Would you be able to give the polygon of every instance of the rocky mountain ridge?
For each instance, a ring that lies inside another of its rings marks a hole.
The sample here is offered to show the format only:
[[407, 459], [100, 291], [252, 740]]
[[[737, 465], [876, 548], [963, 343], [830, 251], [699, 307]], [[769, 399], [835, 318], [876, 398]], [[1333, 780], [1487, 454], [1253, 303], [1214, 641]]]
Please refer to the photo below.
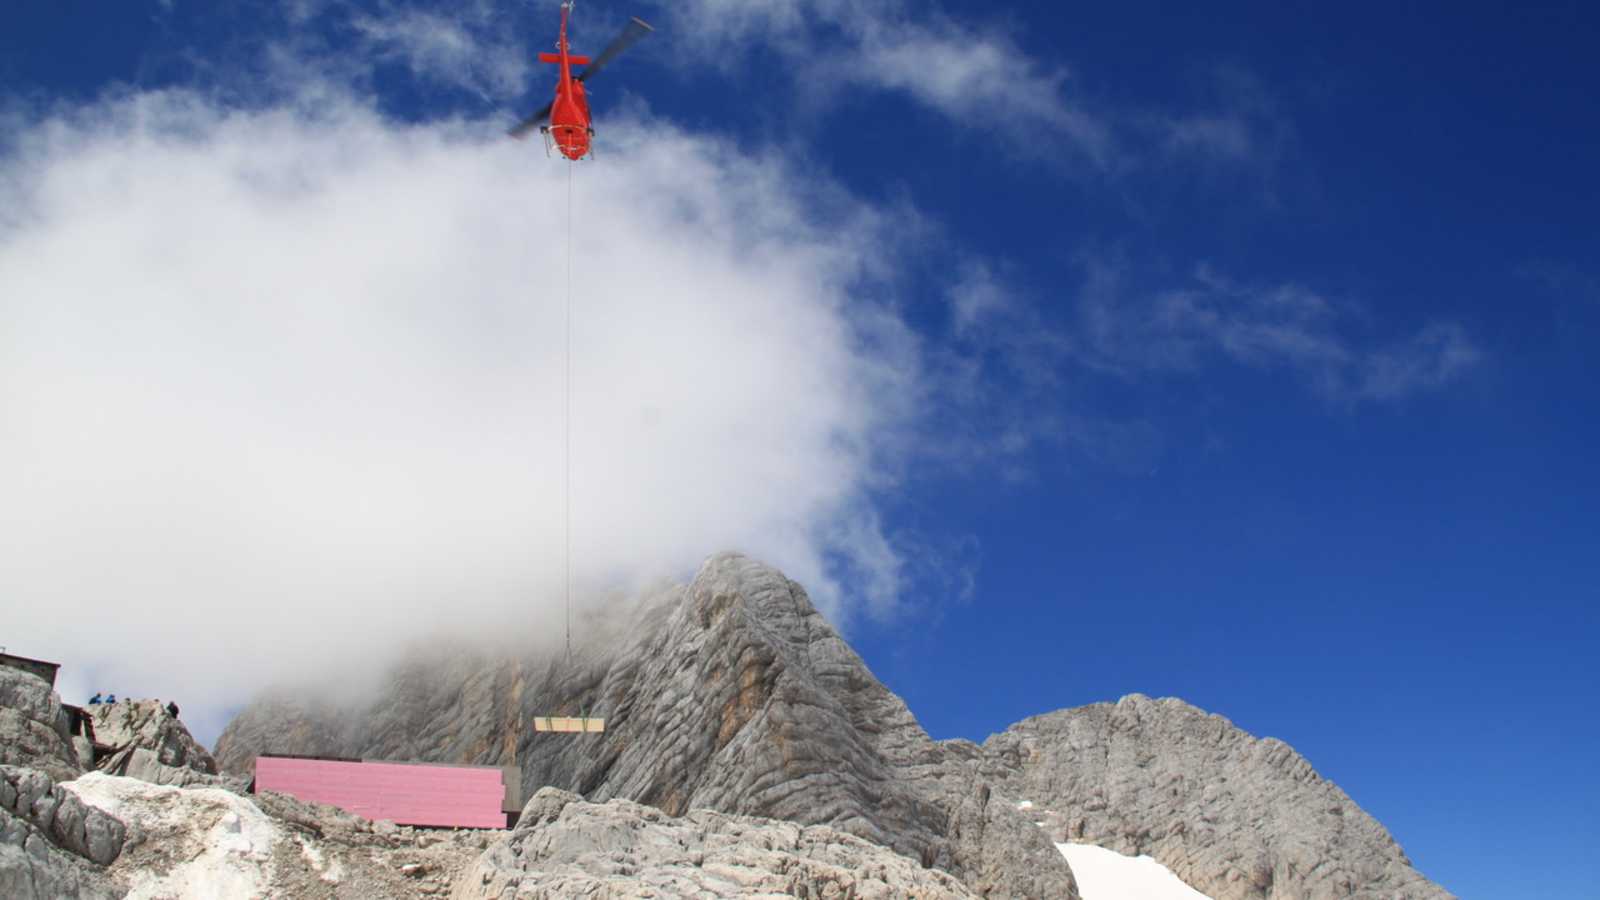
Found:
[[[941, 743], [930, 740], [901, 700], [883, 686], [808, 600], [803, 589], [775, 570], [738, 555], [721, 555], [708, 560], [691, 584], [644, 601], [627, 617], [609, 616], [607, 630], [579, 646], [574, 658], [533, 667], [519, 661], [453, 660], [436, 667], [415, 662], [365, 712], [296, 705], [281, 698], [243, 712], [219, 739], [217, 753], [224, 767], [239, 771], [259, 751], [520, 766], [524, 786], [555, 786], [598, 802], [624, 798], [677, 816], [696, 809], [833, 827], [959, 877], [975, 892], [1004, 896], [1076, 898], [1070, 867], [1030, 820], [975, 781], [976, 747], [968, 742]], [[582, 711], [606, 718], [606, 732], [576, 739], [540, 739], [526, 726], [537, 714], [575, 715]]]
[[[368, 706], [346, 707], [282, 697], [250, 707], [217, 745], [225, 770], [263, 750], [490, 764], [513, 759], [536, 792], [514, 831], [437, 833], [362, 820], [333, 808], [272, 794], [246, 795], [243, 774], [223, 772], [169, 710], [152, 700], [89, 710], [96, 745], [89, 754], [47, 681], [0, 667], [0, 895], [9, 897], [238, 896], [455, 898], [680, 896], [1077, 897], [1076, 878], [1054, 842], [1083, 842], [1156, 859], [1213, 900], [1450, 897], [1417, 873], [1387, 832], [1283, 742], [1256, 738], [1181, 701], [1131, 697], [1027, 719], [983, 743], [932, 740], [811, 605], [802, 588], [760, 563], [728, 554], [710, 559], [693, 582], [610, 614], [571, 662], [442, 651], [409, 663]], [[525, 727], [533, 714], [581, 712], [607, 717], [603, 735], [537, 736]]]
[[1283, 741], [1250, 736], [1225, 719], [1175, 699], [1155, 700], [1135, 693], [1115, 703], [1094, 704], [1026, 719], [984, 742], [981, 772], [1001, 791], [1031, 804], [1030, 813], [1054, 841], [1091, 843], [1130, 855], [1149, 855], [1214, 900], [1276, 896], [1444, 898], [1450, 896], [1419, 874], [1387, 831]]
[[[563, 897], [736, 896], [782, 891], [786, 896], [936, 900], [973, 897], [955, 878], [867, 841], [830, 828], [698, 810], [679, 818], [622, 799], [595, 805], [549, 787], [534, 795], [514, 832], [421, 829], [365, 820], [336, 808], [273, 793], [245, 794], [243, 781], [206, 774], [210, 760], [158, 701], [126, 701], [114, 710], [92, 710], [108, 721], [98, 736], [115, 741], [103, 761], [135, 759], [128, 750], [147, 754], [147, 766], [132, 766], [133, 776], [71, 771], [59, 784], [42, 769], [0, 764], [0, 895], [10, 900], [59, 900], [63, 898], [307, 898], [311, 900], [421, 900], [449, 895], [460, 900]], [[71, 741], [54, 716], [60, 702], [43, 679], [0, 667], [0, 697], [18, 704], [3, 708], [44, 727], [58, 746], [40, 742], [7, 744], [14, 762], [71, 770], [60, 756]]]
[[[519, 766], [525, 787], [552, 786], [600, 803], [617, 798], [679, 816], [700, 809], [836, 829], [957, 877], [969, 892], [987, 896], [1075, 898], [1073, 875], [1050, 841], [1080, 840], [1151, 855], [1216, 900], [1364, 897], [1433, 899], [1451, 896], [1418, 874], [1387, 832], [1281, 742], [1260, 740], [1180, 701], [1134, 697], [1033, 718], [984, 743], [933, 741], [816, 610], [801, 587], [754, 560], [729, 553], [709, 559], [692, 582], [598, 619], [570, 661], [453, 653], [411, 660], [374, 700], [348, 708], [280, 695], [247, 708], [225, 731], [215, 753], [226, 771], [245, 771], [256, 752], [276, 752]], [[526, 727], [535, 715], [605, 716], [605, 734], [552, 739]]]

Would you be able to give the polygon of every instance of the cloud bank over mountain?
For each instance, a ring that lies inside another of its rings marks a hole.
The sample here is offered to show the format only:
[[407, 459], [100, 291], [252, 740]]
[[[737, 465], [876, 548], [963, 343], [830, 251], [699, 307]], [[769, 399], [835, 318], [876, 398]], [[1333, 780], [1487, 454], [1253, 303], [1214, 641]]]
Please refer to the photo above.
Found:
[[[626, 99], [606, 111], [600, 162], [570, 170], [502, 136], [502, 118], [386, 107], [374, 66], [487, 101], [520, 90], [529, 73], [499, 5], [483, 1], [437, 16], [401, 3], [380, 16], [334, 2], [286, 5], [285, 22], [327, 21], [323, 30], [293, 28], [205, 72], [209, 92], [108, 87], [99, 101], [29, 110], [11, 97], [0, 162], [0, 572], [31, 652], [68, 661], [66, 689], [181, 696], [196, 714], [327, 660], [391, 652], [418, 637], [464, 632], [555, 633], [565, 589], [567, 235], [572, 234], [571, 554], [579, 599], [688, 573], [707, 553], [734, 548], [770, 561], [801, 581], [834, 620], [892, 619], [928, 592], [972, 596], [981, 548], [972, 535], [916, 535], [879, 501], [919, 464], [1021, 481], [1041, 445], [1121, 467], [1149, 468], [1161, 444], [1160, 425], [1103, 416], [1071, 388], [1092, 377], [1136, 382], [1155, 372], [1193, 377], [1221, 361], [1289, 372], [1338, 402], [1391, 399], [1449, 384], [1483, 356], [1458, 325], [1429, 322], [1413, 339], [1379, 345], [1345, 335], [1339, 305], [1308, 288], [1261, 286], [1205, 273], [1185, 287], [1151, 291], [1094, 268], [1066, 304], [1014, 282], [1012, 261], [988, 258], [906, 200], [866, 201], [808, 163], [794, 145], [682, 129]], [[690, 3], [670, 15], [709, 47], [767, 46], [799, 74], [817, 41], [841, 31], [871, 85], [951, 115], [965, 96], [1022, 105], [1009, 116], [1105, 166], [1131, 138], [1079, 104], [1066, 71], [1025, 55], [1003, 28], [910, 16], [903, 4], [884, 1], [844, 20], [834, 0], [728, 7]], [[963, 58], [931, 82], [910, 77], [919, 59]], [[152, 638], [183, 650], [159, 660], [129, 650]], [[1002, 68], [1037, 88], [1004, 100]], [[920, 293], [943, 296], [946, 316], [931, 315]]]
[[[220, 704], [315, 663], [458, 628], [557, 627], [563, 589], [567, 232], [572, 231], [571, 555], [580, 596], [691, 570], [710, 548], [739, 547], [783, 564], [835, 615], [893, 613], [901, 563], [879, 528], [870, 489], [890, 477], [879, 444], [907, 418], [918, 370], [915, 347], [892, 314], [850, 291], [879, 278], [893, 222], [815, 185], [778, 159], [746, 155], [656, 122], [608, 121], [605, 167], [554, 165], [485, 122], [397, 125], [351, 99], [238, 111], [179, 91], [130, 96], [32, 124], [0, 167], [0, 495], [0, 566], [14, 633], [29, 635], [34, 649], [96, 672], [96, 687]], [[166, 645], [175, 652], [158, 659], [128, 649]]]

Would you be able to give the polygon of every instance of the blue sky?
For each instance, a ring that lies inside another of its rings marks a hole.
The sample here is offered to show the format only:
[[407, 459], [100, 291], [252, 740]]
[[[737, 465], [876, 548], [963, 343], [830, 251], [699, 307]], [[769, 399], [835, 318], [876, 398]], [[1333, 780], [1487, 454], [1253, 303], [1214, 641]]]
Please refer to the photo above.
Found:
[[[1594, 883], [1600, 785], [1592, 770], [1599, 572], [1593, 344], [1600, 335], [1600, 122], [1593, 113], [1600, 14], [1581, 4], [1085, 6], [813, 1], [620, 5], [580, 3], [572, 39], [593, 52], [637, 13], [659, 30], [594, 83], [599, 157], [579, 171], [595, 216], [631, 233], [625, 185], [660, 209], [707, 205], [684, 223], [709, 236], [708, 261], [751, 255], [789, 279], [770, 288], [829, 297], [778, 347], [835, 347], [847, 384], [824, 378], [786, 413], [819, 424], [804, 435], [814, 464], [736, 496], [784, 496], [814, 512], [792, 522], [770, 509], [730, 531], [684, 526], [696, 540], [736, 542], [783, 561], [823, 598], [869, 663], [936, 736], [980, 739], [1025, 716], [1137, 692], [1177, 696], [1293, 745], [1389, 828], [1425, 874], [1462, 896], [1582, 896]], [[33, 247], [57, 209], [28, 193], [64, 158], [109, 159], [165, 128], [220, 142], [229, 111], [303, 119], [297, 135], [444, 130], [473, 151], [547, 96], [550, 76], [526, 61], [553, 38], [553, 4], [277, 2], [20, 3], [0, 36], [0, 114], [10, 123], [1, 182], [42, 212], [1, 217], [0, 247]], [[156, 92], [176, 90], [207, 111], [96, 129]], [[560, 165], [529, 145], [518, 165], [558, 200]], [[12, 383], [31, 395], [66, 364], [44, 353]], [[412, 192], [414, 177], [361, 168], [339, 177]], [[315, 165], [295, 152], [259, 164], [277, 177]], [[180, 323], [162, 338], [198, 347], [205, 332]], [[154, 227], [132, 200], [121, 206], [136, 229]], [[849, 484], [840, 492], [794, 490], [799, 481]], [[691, 549], [650, 548], [671, 569]], [[105, 245], [71, 244], [92, 267]], [[491, 266], [465, 249], [450, 264]], [[76, 123], [50, 144], [49, 123]]]

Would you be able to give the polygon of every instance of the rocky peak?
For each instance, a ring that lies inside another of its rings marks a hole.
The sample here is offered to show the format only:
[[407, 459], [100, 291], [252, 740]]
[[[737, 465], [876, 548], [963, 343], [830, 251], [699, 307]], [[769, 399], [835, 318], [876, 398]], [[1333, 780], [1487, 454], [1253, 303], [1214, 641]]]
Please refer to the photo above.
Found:
[[[585, 622], [571, 657], [459, 650], [414, 656], [374, 699], [347, 707], [283, 695], [249, 708], [225, 730], [216, 753], [226, 769], [246, 772], [256, 752], [277, 752], [519, 766], [525, 788], [558, 787], [598, 804], [620, 799], [682, 817], [699, 810], [826, 827], [870, 841], [924, 866], [943, 869], [978, 895], [1071, 898], [1077, 894], [1071, 871], [1051, 842], [1085, 841], [1129, 853], [1148, 853], [1216, 900], [1364, 895], [1431, 900], [1449, 896], [1417, 874], [1386, 832], [1282, 742], [1258, 739], [1181, 701], [1138, 697], [1030, 718], [984, 743], [931, 740], [902, 701], [879, 682], [797, 585], [772, 568], [737, 554], [709, 558], [692, 581]], [[529, 728], [534, 715], [604, 716], [603, 734], [551, 736]]]
[[187, 768], [206, 775], [217, 775], [218, 768], [211, 754], [195, 740], [184, 725], [160, 700], [125, 700], [112, 704], [95, 704], [84, 708], [90, 717], [96, 743], [109, 748], [113, 755], [141, 748], [152, 752], [161, 765], [177, 768]]
[[[426, 691], [401, 678], [365, 709], [319, 710], [284, 700], [244, 712], [219, 739], [218, 754], [227, 768], [242, 769], [257, 752], [285, 752], [520, 766], [528, 789], [550, 784], [598, 802], [622, 799], [653, 806], [675, 816], [702, 809], [832, 827], [950, 872], [977, 889], [1017, 895], [1075, 897], [1070, 870], [1039, 829], [974, 783], [974, 754], [953, 753], [929, 739], [901, 700], [879, 682], [808, 599], [803, 588], [770, 567], [734, 553], [709, 558], [690, 584], [638, 604], [609, 622], [605, 640], [583, 640], [571, 659], [479, 659], [469, 668], [439, 661]], [[536, 715], [604, 716], [605, 733], [580, 736], [537, 734], [529, 726]]]
[[1396, 900], [1435, 900], [1451, 896], [1418, 873], [1387, 831], [1283, 741], [1251, 736], [1225, 719], [1173, 698], [1155, 699], [1134, 693], [1118, 701], [1063, 710], [1024, 720], [984, 743], [983, 775], [1019, 801], [1027, 801], [1054, 841], [1091, 843], [1132, 855], [1148, 854], [1214, 900], [1261, 900], [1379, 896]]

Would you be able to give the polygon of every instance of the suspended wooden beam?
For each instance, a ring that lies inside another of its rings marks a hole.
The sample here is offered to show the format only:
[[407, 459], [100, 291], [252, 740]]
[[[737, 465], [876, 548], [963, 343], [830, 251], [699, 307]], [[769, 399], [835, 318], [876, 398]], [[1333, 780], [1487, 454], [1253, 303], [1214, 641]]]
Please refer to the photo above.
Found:
[[601, 733], [605, 731], [604, 719], [593, 717], [575, 717], [535, 716], [534, 721], [535, 732], [572, 733]]

